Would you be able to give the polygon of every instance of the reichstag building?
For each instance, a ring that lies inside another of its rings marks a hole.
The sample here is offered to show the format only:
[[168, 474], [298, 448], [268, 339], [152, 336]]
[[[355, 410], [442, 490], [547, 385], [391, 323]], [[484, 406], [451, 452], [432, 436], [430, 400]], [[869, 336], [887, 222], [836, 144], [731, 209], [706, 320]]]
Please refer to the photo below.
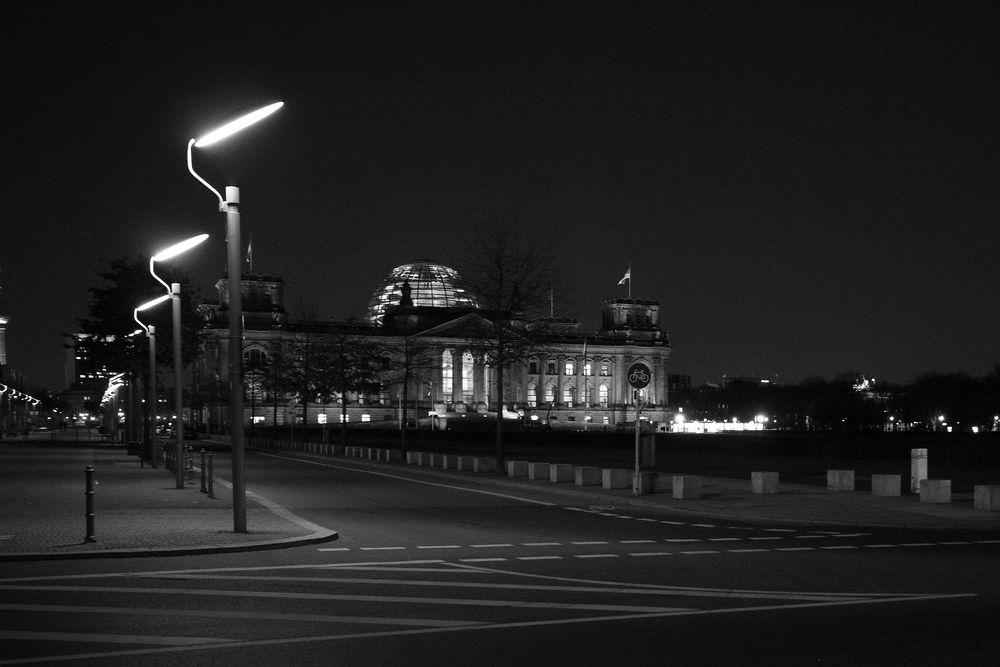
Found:
[[[426, 259], [398, 266], [373, 291], [364, 320], [324, 323], [291, 321], [284, 306], [284, 283], [280, 276], [251, 273], [243, 275], [244, 323], [245, 423], [268, 426], [302, 424], [302, 407], [293, 395], [274, 395], [265, 379], [275, 364], [308, 341], [321, 345], [323, 338], [347, 337], [378, 348], [385, 357], [385, 369], [405, 367], [407, 350], [421, 349], [421, 363], [409, 365], [406, 375], [388, 373], [378, 390], [313, 397], [306, 402], [308, 424], [349, 422], [398, 427], [404, 395], [409, 428], [447, 428], [502, 417], [525, 425], [564, 429], [611, 429], [635, 421], [635, 392], [626, 379], [626, 370], [636, 362], [645, 365], [652, 379], [637, 397], [644, 404], [642, 418], [663, 430], [667, 415], [667, 364], [670, 354], [669, 338], [659, 325], [659, 301], [627, 298], [607, 299], [600, 304], [601, 327], [588, 332], [575, 320], [555, 318], [526, 319], [516, 313], [499, 316], [480, 307], [480, 302], [455, 269]], [[224, 429], [229, 421], [225, 382], [228, 375], [228, 279], [217, 281], [218, 301], [201, 306], [205, 326], [204, 351], [195, 369], [195, 390], [204, 397], [198, 422]], [[498, 326], [521, 343], [505, 370], [502, 397], [498, 395], [488, 352]]]

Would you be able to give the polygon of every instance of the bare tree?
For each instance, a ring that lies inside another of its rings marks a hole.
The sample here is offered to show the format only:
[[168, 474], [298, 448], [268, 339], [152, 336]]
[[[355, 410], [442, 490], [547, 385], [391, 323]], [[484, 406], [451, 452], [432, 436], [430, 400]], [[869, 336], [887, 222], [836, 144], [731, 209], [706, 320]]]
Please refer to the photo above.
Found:
[[527, 234], [520, 221], [504, 213], [494, 212], [470, 218], [468, 223], [462, 274], [469, 286], [477, 295], [493, 327], [491, 340], [484, 341], [482, 349], [487, 365], [493, 368], [497, 417], [496, 436], [496, 458], [498, 467], [502, 467], [504, 456], [503, 416], [507, 397], [507, 373], [513, 363], [523, 358], [532, 344], [524, 329], [524, 318], [533, 311], [542, 313], [562, 273], [559, 269], [553, 243], [539, 234], [535, 227]]
[[393, 354], [388, 359], [388, 366], [385, 376], [388, 384], [398, 386], [400, 397], [402, 427], [400, 433], [400, 443], [402, 456], [406, 456], [407, 448], [406, 437], [410, 394], [411, 388], [419, 393], [420, 380], [430, 371], [439, 367], [440, 354], [434, 354], [435, 348], [422, 344], [419, 336], [404, 335], [386, 340]]

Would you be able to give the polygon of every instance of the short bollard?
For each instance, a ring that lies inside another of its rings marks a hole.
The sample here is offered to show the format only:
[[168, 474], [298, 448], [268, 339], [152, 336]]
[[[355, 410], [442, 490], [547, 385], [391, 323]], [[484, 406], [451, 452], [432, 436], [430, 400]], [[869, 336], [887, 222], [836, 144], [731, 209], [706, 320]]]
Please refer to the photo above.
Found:
[[86, 500], [85, 507], [86, 526], [85, 543], [92, 543], [96, 542], [94, 523], [94, 469], [93, 465], [88, 465], [85, 470], [85, 496]]
[[208, 479], [208, 497], [214, 499], [214, 476], [213, 472], [214, 468], [213, 457], [213, 453], [209, 452], [207, 455], [208, 461], [207, 463], [208, 471], [207, 475]]
[[207, 493], [206, 482], [206, 450], [202, 447], [200, 451], [201, 457], [201, 487], [200, 491], [203, 493]]

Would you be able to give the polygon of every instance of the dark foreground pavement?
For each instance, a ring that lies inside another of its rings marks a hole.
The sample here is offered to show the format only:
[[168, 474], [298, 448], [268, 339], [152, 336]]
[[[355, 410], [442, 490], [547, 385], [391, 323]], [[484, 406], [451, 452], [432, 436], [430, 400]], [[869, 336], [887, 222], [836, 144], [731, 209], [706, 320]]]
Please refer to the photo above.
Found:
[[[174, 474], [162, 468], [141, 467], [136, 456], [127, 456], [122, 448], [84, 443], [57, 447], [0, 441], [0, 561], [118, 556], [172, 555], [276, 548], [336, 540], [337, 531], [308, 522], [247, 488], [247, 533], [234, 533], [231, 489], [225, 479], [229, 471], [216, 469], [214, 498], [201, 491], [200, 475], [195, 473], [194, 483], [177, 490]], [[954, 494], [951, 504], [922, 503], [916, 496], [877, 497], [866, 491], [834, 492], [817, 485], [783, 483], [777, 495], [753, 495], [748, 470], [743, 478], [702, 476], [702, 498], [680, 500], [665, 492], [635, 497], [630, 490], [614, 490], [511, 478], [496, 474], [477, 474], [344, 457], [278, 452], [269, 454], [329, 460], [360, 468], [445, 478], [480, 485], [554, 493], [569, 503], [632, 505], [746, 522], [772, 522], [1000, 532], [1000, 513], [973, 509], [972, 494]], [[85, 469], [89, 465], [95, 466], [94, 542], [86, 542]]]

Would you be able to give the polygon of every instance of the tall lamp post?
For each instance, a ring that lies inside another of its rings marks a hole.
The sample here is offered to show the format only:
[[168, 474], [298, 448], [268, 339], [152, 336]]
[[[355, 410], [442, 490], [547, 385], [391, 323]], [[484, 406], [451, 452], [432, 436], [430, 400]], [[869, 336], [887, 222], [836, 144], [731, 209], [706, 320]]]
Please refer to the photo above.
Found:
[[259, 121], [280, 109], [284, 102], [276, 102], [240, 117], [196, 139], [190, 139], [187, 149], [187, 165], [191, 174], [219, 198], [219, 211], [226, 213], [227, 229], [227, 261], [229, 284], [229, 342], [230, 408], [234, 533], [247, 533], [244, 468], [243, 380], [242, 375], [242, 307], [239, 206], [239, 188], [227, 185], [225, 198], [193, 170], [192, 149], [210, 146]]
[[183, 452], [184, 441], [183, 434], [183, 396], [181, 380], [182, 376], [182, 346], [180, 284], [175, 282], [168, 286], [154, 271], [154, 262], [167, 260], [181, 254], [205, 241], [209, 234], [200, 234], [168, 247], [151, 257], [149, 267], [151, 275], [166, 288], [168, 297], [172, 300], [174, 375], [175, 383], [175, 394], [174, 398], [175, 408], [174, 433], [175, 439], [175, 480], [177, 489], [184, 489]]
[[145, 325], [138, 317], [138, 313], [149, 309], [170, 298], [169, 293], [144, 303], [134, 309], [133, 317], [147, 335], [149, 352], [149, 376], [148, 385], [149, 416], [147, 420], [147, 427], [144, 434], [144, 449], [148, 448], [148, 453], [152, 466], [156, 467], [155, 439], [156, 427], [157, 402], [156, 392], [155, 325]]

